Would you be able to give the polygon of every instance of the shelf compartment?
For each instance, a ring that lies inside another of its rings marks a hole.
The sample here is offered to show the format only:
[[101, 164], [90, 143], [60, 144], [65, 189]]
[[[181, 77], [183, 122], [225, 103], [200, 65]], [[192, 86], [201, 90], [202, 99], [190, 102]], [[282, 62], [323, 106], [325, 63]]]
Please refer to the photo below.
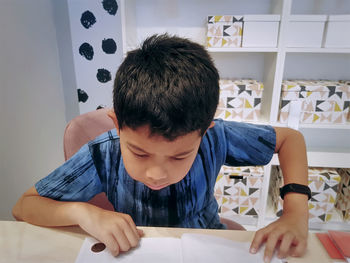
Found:
[[264, 84], [264, 90], [262, 99], [261, 110], [259, 121], [260, 122], [264, 120], [269, 120], [270, 116], [272, 94], [275, 83], [275, 72], [277, 56], [277, 53], [225, 53], [218, 52], [214, 53], [210, 53], [222, 79], [254, 79]]
[[294, 79], [317, 80], [321, 79], [326, 80], [346, 80], [350, 78], [349, 74], [350, 62], [350, 53], [343, 54], [339, 53], [287, 53], [286, 55], [283, 79]]

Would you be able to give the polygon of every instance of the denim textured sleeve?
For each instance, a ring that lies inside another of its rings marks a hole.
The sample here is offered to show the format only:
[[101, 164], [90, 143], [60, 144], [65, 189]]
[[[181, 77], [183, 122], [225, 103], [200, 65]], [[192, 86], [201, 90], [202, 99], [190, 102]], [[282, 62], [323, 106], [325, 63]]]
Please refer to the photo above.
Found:
[[40, 196], [47, 197], [55, 200], [64, 201], [87, 201], [102, 191], [102, 186], [93, 161], [88, 144], [86, 144], [74, 155], [62, 165], [56, 169], [47, 176], [39, 181], [35, 185], [36, 189]]
[[218, 120], [216, 123], [217, 129], [221, 130], [223, 137], [221, 141], [225, 146], [222, 147], [226, 149], [225, 154], [226, 154], [224, 163], [225, 165], [236, 166], [265, 165], [271, 160], [276, 146], [276, 134], [274, 128], [268, 125], [259, 125], [240, 122]]

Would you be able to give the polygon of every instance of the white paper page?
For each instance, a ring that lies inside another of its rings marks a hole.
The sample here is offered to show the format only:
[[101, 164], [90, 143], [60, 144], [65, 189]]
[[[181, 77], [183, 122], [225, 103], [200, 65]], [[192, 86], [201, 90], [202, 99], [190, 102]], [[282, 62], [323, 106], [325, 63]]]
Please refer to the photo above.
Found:
[[138, 247], [135, 248], [128, 252], [121, 254], [116, 257], [113, 256], [107, 248], [101, 252], [96, 253], [91, 251], [91, 247], [95, 244], [100, 242], [95, 239], [88, 236], [85, 240], [81, 248], [78, 256], [75, 262], [78, 263], [87, 263], [94, 262], [105, 263], [109, 262], [132, 263], [140, 263], [138, 262], [146, 263], [182, 263], [181, 240], [177, 238], [142, 238]]
[[[209, 235], [195, 234], [183, 234], [181, 239], [182, 243], [183, 263], [191, 263], [195, 262], [206, 263], [211, 263], [215, 262], [226, 263], [238, 262], [243, 263], [259, 263], [263, 262], [263, 249], [260, 249], [258, 253], [254, 254], [249, 253], [250, 243], [237, 242], [222, 238]], [[271, 263], [279, 263], [283, 262], [275, 257], [271, 261]]]

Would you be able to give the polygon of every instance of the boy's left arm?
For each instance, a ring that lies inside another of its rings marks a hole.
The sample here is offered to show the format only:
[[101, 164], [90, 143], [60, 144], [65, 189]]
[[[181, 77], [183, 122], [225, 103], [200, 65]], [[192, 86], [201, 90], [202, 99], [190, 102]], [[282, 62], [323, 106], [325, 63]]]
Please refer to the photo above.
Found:
[[[250, 253], [255, 253], [264, 242], [266, 242], [264, 257], [264, 262], [270, 262], [274, 251], [277, 246], [279, 247], [277, 254], [278, 258], [283, 258], [289, 255], [294, 256], [301, 256], [305, 253], [307, 245], [308, 229], [308, 196], [303, 194], [295, 193], [287, 193], [284, 197], [283, 214], [279, 219], [267, 226], [257, 231], [251, 245]], [[284, 184], [295, 183], [308, 186], [308, 170], [306, 148], [303, 136], [300, 132], [292, 129], [286, 128], [275, 127], [276, 135], [276, 146], [275, 151], [278, 155], [280, 164], [283, 174]]]

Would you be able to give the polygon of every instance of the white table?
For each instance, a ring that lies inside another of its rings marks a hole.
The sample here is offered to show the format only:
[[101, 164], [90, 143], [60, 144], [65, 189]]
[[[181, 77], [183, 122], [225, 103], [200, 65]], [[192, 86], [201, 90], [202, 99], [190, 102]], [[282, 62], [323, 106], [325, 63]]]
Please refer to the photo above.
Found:
[[[74, 262], [77, 256], [81, 246], [87, 234], [78, 227], [65, 227], [49, 228], [34, 226], [24, 222], [6, 221], [0, 221], [0, 262], [8, 263], [13, 262], [31, 262], [35, 263], [58, 262]], [[255, 232], [247, 231], [222, 230], [187, 229], [177, 228], [139, 227], [144, 230], [145, 237], [179, 237], [184, 233], [198, 233], [214, 235], [241, 242], [251, 242]], [[311, 233], [309, 234], [308, 249], [304, 257], [300, 258], [289, 258], [287, 263], [298, 262], [308, 262], [313, 263], [332, 262], [328, 255], [315, 235]]]

